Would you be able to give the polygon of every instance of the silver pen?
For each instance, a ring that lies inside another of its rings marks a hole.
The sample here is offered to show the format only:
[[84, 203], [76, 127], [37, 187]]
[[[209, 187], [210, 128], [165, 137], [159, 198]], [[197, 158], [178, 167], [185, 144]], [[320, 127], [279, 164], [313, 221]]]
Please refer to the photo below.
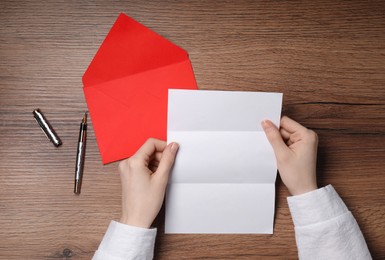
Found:
[[80, 194], [82, 181], [83, 172], [85, 155], [86, 138], [87, 126], [87, 113], [85, 113], [82, 121], [80, 125], [80, 129], [78, 143], [76, 161], [75, 178], [74, 189], [74, 193], [76, 194]]

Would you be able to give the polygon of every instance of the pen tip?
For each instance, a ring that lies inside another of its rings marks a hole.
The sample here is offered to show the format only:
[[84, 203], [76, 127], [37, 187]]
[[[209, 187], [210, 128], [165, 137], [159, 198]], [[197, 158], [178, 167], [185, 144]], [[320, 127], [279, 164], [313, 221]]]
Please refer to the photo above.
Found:
[[87, 113], [88, 115], [87, 111], [84, 115], [83, 119], [83, 123], [86, 123], [87, 121]]

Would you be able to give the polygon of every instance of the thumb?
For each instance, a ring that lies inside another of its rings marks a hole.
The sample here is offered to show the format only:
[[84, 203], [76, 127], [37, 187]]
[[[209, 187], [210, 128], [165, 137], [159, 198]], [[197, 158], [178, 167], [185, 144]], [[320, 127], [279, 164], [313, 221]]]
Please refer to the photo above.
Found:
[[273, 149], [277, 159], [281, 158], [284, 154], [288, 152], [289, 149], [283, 140], [283, 139], [278, 129], [272, 122], [268, 120], [264, 120], [261, 124], [267, 138], [271, 145]]
[[168, 144], [166, 148], [164, 150], [157, 169], [156, 171], [156, 175], [159, 175], [160, 178], [165, 178], [165, 183], [167, 183], [169, 174], [174, 163], [177, 151], [178, 151], [179, 146], [177, 143], [173, 142], [173, 143]]

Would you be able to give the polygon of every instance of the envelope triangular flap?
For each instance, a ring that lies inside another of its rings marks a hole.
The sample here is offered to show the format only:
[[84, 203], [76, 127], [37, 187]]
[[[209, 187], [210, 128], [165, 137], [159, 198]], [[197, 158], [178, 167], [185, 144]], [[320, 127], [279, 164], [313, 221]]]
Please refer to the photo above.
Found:
[[[125, 108], [131, 110], [135, 113], [146, 110], [146, 106], [155, 107], [163, 111], [162, 114], [167, 114], [167, 102], [168, 88], [179, 88], [183, 89], [187, 87], [195, 87], [190, 83], [195, 81], [191, 64], [189, 60], [181, 62], [147, 71], [105, 82], [103, 84], [93, 85], [92, 88], [100, 90], [103, 93], [118, 102], [126, 106]], [[90, 88], [84, 88], [85, 97]], [[156, 117], [159, 115], [156, 114], [150, 117]]]
[[188, 56], [187, 52], [178, 46], [164, 38], [138, 22], [122, 13], [117, 19], [88, 68], [83, 77], [83, 82], [85, 87], [96, 85], [112, 80], [169, 65], [174, 63], [178, 63], [187, 60]]

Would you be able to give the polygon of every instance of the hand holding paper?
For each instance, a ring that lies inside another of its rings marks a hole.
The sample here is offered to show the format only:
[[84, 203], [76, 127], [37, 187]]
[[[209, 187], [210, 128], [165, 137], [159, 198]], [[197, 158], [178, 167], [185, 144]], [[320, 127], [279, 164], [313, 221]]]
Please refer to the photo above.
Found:
[[273, 123], [267, 120], [262, 124], [267, 137], [273, 148], [276, 156], [280, 175], [282, 180], [292, 195], [298, 195], [317, 189], [316, 170], [317, 151], [318, 141], [317, 135], [314, 131], [310, 130], [291, 119], [287, 117], [283, 117], [281, 120], [281, 127], [280, 132]]
[[150, 138], [140, 148], [131, 158], [121, 161], [119, 165], [119, 170], [121, 178], [122, 190], [122, 212], [121, 223], [144, 228], [149, 228], [157, 215], [162, 205], [163, 201], [169, 173], [173, 164], [178, 147], [174, 142], [166, 146], [166, 142]]
[[168, 124], [168, 140], [178, 142], [180, 149], [170, 178], [166, 201], [166, 218], [165, 233], [273, 233], [273, 223], [275, 193], [276, 163], [274, 153], [261, 127], [260, 122], [267, 118], [271, 119], [275, 124], [279, 125], [282, 100], [282, 94], [273, 93], [207, 91], [169, 90]]

